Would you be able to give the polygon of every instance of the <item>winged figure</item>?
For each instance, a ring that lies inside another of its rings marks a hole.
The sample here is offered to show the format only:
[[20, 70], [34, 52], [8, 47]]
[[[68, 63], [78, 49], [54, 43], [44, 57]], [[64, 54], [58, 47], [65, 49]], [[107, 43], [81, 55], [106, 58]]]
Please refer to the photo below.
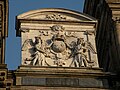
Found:
[[34, 48], [35, 44], [35, 41], [34, 43], [32, 39], [29, 39], [25, 40], [25, 41], [22, 46], [22, 51], [25, 51], [29, 49], [30, 48]]
[[90, 51], [94, 54], [98, 54], [97, 53], [94, 47], [91, 43], [92, 42], [86, 41], [85, 44], [85, 48]]
[[[28, 39], [23, 43], [22, 50], [23, 51], [29, 50], [29, 51], [31, 55], [29, 58], [26, 58], [26, 61], [31, 61], [32, 65], [38, 65], [42, 66], [44, 63], [46, 51], [45, 53], [45, 47], [44, 42], [41, 37], [37, 36], [39, 37], [35, 37], [35, 41], [34, 43], [32, 39]], [[31, 53], [30, 51], [31, 49]]]

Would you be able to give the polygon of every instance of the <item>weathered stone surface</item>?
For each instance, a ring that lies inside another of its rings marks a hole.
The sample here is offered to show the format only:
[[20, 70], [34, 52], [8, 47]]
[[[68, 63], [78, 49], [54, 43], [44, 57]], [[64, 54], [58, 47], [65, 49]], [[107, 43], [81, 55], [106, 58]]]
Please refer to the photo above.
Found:
[[[35, 10], [27, 12], [18, 16], [17, 17], [17, 25], [16, 27], [18, 36], [21, 36], [22, 40], [22, 63], [20, 67], [13, 73], [16, 77], [16, 87], [14, 88], [18, 87], [18, 89], [28, 89], [28, 88], [25, 87], [30, 86], [29, 90], [30, 89], [42, 89], [42, 90], [46, 89], [51, 90], [58, 89], [68, 90], [66, 89], [75, 90], [85, 90], [90, 88], [94, 90], [94, 89], [103, 88], [108, 88], [108, 84], [107, 77], [110, 74], [104, 73], [103, 74], [102, 69], [99, 68], [99, 67], [96, 48], [95, 41], [96, 30], [97, 20], [87, 15], [77, 12], [65, 9], [42, 9], [38, 10]], [[62, 88], [65, 87], [64, 89]]]
[[32, 85], [37, 86], [35, 85], [39, 85], [43, 86], [41, 85], [46, 86], [60, 86], [65, 87], [63, 86], [70, 87], [68, 86], [75, 87], [103, 87], [102, 80], [98, 79], [90, 78], [37, 78], [33, 77], [35, 78], [29, 77], [22, 77], [22, 81], [21, 85]]
[[106, 74], [101, 71], [101, 69], [97, 68], [67, 68], [55, 67], [57, 68], [53, 67], [37, 67], [31, 66], [33, 67], [25, 66], [21, 66], [20, 69], [19, 69], [15, 72], [16, 78], [16, 85], [21, 86], [32, 86], [30, 85], [37, 86], [54, 87], [52, 86], [57, 87], [69, 87], [90, 88], [94, 87], [98, 88], [99, 87], [104, 88], [108, 88], [108, 82], [106, 76], [110, 74]]
[[[17, 88], [12, 88], [12, 90], [111, 90], [109, 89], [96, 88], [81, 88], [67, 87], [46, 87], [32, 86], [24, 86], [22, 87], [17, 87], [19, 88], [15, 87]], [[1, 90], [5, 90], [7, 89], [3, 89]]]
[[22, 65], [45, 66], [49, 66], [66, 67], [99, 67], [98, 63], [97, 54], [95, 43], [95, 33], [96, 25], [97, 21], [93, 18], [80, 13], [69, 10], [63, 9], [42, 9], [40, 10], [36, 10], [25, 13], [18, 16], [17, 17], [17, 21], [20, 25], [17, 29], [19, 35], [21, 35], [22, 41]]

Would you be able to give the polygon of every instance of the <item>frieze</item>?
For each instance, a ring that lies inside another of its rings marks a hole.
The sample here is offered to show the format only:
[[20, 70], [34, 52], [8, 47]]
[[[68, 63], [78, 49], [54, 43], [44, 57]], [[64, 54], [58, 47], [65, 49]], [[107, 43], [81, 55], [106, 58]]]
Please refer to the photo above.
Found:
[[[78, 32], [76, 33], [82, 34], [79, 37], [75, 34], [76, 32], [71, 32], [65, 31], [65, 28], [61, 25], [54, 25], [52, 26], [51, 26], [49, 31], [40, 30], [39, 33], [40, 34], [36, 36], [31, 39], [26, 39], [23, 44], [22, 47], [22, 52], [23, 54], [26, 53], [26, 52], [30, 54], [28, 57], [24, 57], [23, 60], [23, 64], [25, 65], [42, 66], [49, 66], [66, 67], [92, 67], [96, 65], [96, 61], [92, 60], [90, 55], [92, 54], [96, 55], [97, 53], [94, 46], [90, 41], [89, 43], [88, 35], [94, 35], [93, 31], [91, 32], [86, 31], [82, 32]], [[83, 38], [82, 35], [86, 36]], [[86, 40], [85, 38], [86, 37]]]

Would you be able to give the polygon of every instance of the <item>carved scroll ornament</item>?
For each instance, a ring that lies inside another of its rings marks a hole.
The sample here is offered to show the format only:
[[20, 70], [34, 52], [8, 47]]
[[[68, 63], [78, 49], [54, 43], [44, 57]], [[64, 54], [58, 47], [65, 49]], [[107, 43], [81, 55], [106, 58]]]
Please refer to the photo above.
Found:
[[65, 17], [60, 14], [49, 14], [51, 15], [46, 15], [45, 19], [50, 20], [66, 20], [66, 17]]

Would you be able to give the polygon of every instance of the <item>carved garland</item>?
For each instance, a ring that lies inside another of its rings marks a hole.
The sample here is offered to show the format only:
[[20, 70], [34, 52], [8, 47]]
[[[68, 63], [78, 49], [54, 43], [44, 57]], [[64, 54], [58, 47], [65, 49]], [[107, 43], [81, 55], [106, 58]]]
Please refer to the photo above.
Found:
[[50, 15], [46, 15], [45, 19], [50, 20], [66, 20], [66, 17], [63, 16], [59, 14], [54, 14]]

